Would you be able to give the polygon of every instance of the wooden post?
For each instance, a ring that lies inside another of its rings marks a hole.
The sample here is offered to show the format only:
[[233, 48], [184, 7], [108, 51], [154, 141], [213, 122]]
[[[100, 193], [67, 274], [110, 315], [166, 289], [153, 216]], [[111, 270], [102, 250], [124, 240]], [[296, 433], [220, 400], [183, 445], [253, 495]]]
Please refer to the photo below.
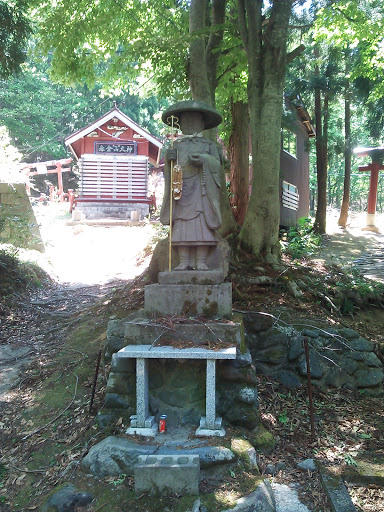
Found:
[[62, 164], [59, 162], [56, 163], [57, 167], [58, 185], [59, 201], [64, 203], [63, 181], [62, 180]]
[[369, 190], [367, 211], [366, 228], [362, 228], [364, 229], [377, 231], [375, 224], [375, 219], [377, 199], [378, 182], [379, 174], [379, 170], [384, 170], [384, 166], [380, 162], [372, 161], [372, 163], [368, 165], [364, 166], [359, 166], [359, 172], [370, 172], [370, 183]]
[[[374, 219], [376, 211], [377, 196], [378, 180], [379, 174], [380, 164], [376, 162], [372, 162], [370, 166], [371, 170], [370, 177], [370, 183], [368, 200], [368, 204], [367, 211], [369, 217], [369, 215], [373, 216], [373, 222], [368, 224], [374, 225]], [[367, 219], [368, 222], [368, 216]]]

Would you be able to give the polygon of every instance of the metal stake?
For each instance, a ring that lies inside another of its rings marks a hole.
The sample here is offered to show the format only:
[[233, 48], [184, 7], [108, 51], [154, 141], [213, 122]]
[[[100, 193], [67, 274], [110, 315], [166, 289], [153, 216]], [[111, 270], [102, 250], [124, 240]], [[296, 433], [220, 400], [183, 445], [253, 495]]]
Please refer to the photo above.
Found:
[[92, 392], [90, 404], [89, 413], [91, 413], [94, 399], [97, 381], [99, 370], [101, 360], [102, 350], [99, 350], [96, 367], [94, 379]]
[[303, 341], [304, 346], [305, 350], [306, 361], [307, 371], [308, 395], [309, 399], [309, 410], [310, 416], [311, 432], [313, 439], [315, 439], [315, 435], [314, 414], [313, 401], [312, 390], [311, 377], [310, 366], [309, 353], [308, 338], [304, 338]]

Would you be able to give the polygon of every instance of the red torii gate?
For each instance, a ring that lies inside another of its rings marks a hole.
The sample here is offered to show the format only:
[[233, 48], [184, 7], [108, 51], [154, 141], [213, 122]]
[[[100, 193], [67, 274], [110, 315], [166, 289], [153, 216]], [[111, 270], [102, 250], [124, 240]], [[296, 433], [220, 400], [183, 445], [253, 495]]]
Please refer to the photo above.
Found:
[[59, 199], [62, 203], [64, 200], [64, 196], [62, 176], [62, 172], [67, 172], [71, 170], [71, 167], [63, 168], [64, 165], [68, 165], [72, 162], [72, 158], [66, 158], [68, 159], [55, 160], [51, 161], [26, 164], [23, 167], [23, 169], [26, 173], [27, 178], [26, 183], [26, 189], [29, 196], [30, 194], [30, 186], [29, 177], [34, 176], [40, 174], [57, 174], [58, 178], [58, 191]]
[[376, 148], [355, 148], [354, 153], [358, 156], [364, 157], [365, 156], [370, 156], [372, 160], [370, 164], [363, 166], [359, 166], [359, 172], [370, 172], [370, 183], [368, 199], [366, 229], [377, 231], [378, 229], [375, 224], [375, 219], [377, 199], [377, 195], [379, 172], [380, 170], [384, 170], [383, 159], [384, 161], [384, 147], [380, 147]]

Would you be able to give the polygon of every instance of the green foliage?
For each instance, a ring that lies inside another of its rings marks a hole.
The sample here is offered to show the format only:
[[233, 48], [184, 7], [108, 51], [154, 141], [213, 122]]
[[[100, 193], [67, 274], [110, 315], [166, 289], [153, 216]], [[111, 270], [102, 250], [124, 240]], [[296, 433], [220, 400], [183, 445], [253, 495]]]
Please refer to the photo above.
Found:
[[346, 273], [346, 279], [337, 281], [335, 285], [338, 289], [345, 292], [349, 292], [353, 291], [361, 297], [366, 297], [371, 296], [375, 294], [384, 294], [384, 284], [379, 282], [368, 279], [361, 275], [355, 267], [351, 266], [349, 269], [345, 269]]
[[287, 232], [284, 232], [281, 240], [282, 252], [292, 257], [292, 259], [301, 259], [312, 255], [318, 251], [322, 243], [322, 239], [321, 235], [313, 233], [313, 219], [303, 217], [298, 220], [297, 226], [289, 228]]
[[40, 160], [44, 161], [66, 157], [68, 151], [63, 144], [66, 136], [92, 122], [113, 107], [113, 100], [116, 100], [119, 108], [137, 123], [142, 126], [155, 136], [159, 136], [162, 125], [158, 119], [159, 113], [164, 104], [152, 96], [145, 98], [124, 92], [119, 96], [107, 97], [102, 101], [101, 97], [104, 93], [100, 84], [91, 89], [81, 84], [73, 88], [53, 83], [47, 72], [48, 62], [30, 62], [24, 66], [24, 74], [5, 81], [0, 81], [0, 124], [7, 126], [9, 133], [13, 140], [13, 144], [24, 154], [24, 160], [31, 162]]
[[10, 296], [17, 292], [38, 288], [39, 288], [45, 280], [46, 282], [47, 276], [37, 265], [30, 263], [20, 261], [15, 250], [11, 246], [0, 248], [0, 298]]
[[25, 0], [0, 0], [0, 78], [8, 79], [11, 75], [20, 71], [20, 67], [26, 57], [25, 46], [32, 30], [31, 25], [24, 11], [25, 4]]

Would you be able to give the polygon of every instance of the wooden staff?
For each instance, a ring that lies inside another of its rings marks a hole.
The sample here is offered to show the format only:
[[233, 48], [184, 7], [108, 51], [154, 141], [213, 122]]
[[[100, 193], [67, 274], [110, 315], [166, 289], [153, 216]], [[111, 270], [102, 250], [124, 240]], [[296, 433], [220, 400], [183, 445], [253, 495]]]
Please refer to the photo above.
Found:
[[[171, 272], [172, 262], [172, 227], [173, 205], [173, 177], [174, 161], [175, 160], [171, 159], [170, 164], [170, 192], [169, 197], [170, 195], [170, 218], [169, 241], [169, 272]], [[178, 125], [178, 118], [172, 115], [167, 119], [167, 123], [171, 125], [172, 130], [171, 141], [171, 148], [174, 149], [174, 130]]]

